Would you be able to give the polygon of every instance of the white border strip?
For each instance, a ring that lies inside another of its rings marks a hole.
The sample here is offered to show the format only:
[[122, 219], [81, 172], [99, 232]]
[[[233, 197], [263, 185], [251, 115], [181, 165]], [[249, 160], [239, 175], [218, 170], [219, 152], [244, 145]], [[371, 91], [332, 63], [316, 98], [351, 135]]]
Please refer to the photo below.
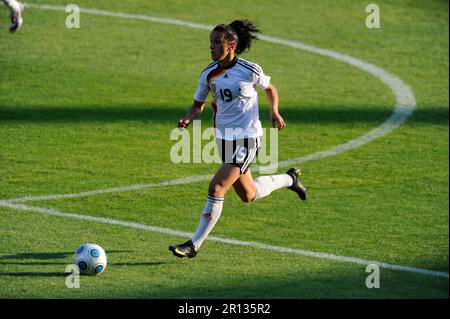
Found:
[[[382, 268], [397, 271], [416, 273], [434, 277], [438, 277], [449, 278], [449, 273], [407, 266], [391, 264], [370, 260], [365, 260], [360, 258], [340, 256], [327, 253], [316, 252], [297, 249], [254, 242], [236, 240], [213, 236], [209, 236], [207, 240], [228, 244], [250, 247], [283, 253], [287, 253], [316, 258], [363, 265], [375, 264]], [[14, 204], [4, 201], [0, 201], [0, 207], [5, 207], [11, 209], [69, 218], [119, 226], [160, 233], [168, 235], [188, 238], [192, 237], [193, 233], [184, 232], [166, 228], [145, 225], [143, 224], [128, 222], [106, 218], [68, 213], [53, 209], [30, 206], [19, 204]]]

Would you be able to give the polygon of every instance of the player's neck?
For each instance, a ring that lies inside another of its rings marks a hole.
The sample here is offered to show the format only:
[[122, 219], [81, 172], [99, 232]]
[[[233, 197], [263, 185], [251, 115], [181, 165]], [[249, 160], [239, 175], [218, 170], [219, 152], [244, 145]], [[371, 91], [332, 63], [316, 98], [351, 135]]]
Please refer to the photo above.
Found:
[[232, 54], [228, 55], [222, 60], [219, 60], [218, 62], [221, 67], [225, 69], [235, 64], [237, 57], [238, 56], [234, 54], [230, 55]]

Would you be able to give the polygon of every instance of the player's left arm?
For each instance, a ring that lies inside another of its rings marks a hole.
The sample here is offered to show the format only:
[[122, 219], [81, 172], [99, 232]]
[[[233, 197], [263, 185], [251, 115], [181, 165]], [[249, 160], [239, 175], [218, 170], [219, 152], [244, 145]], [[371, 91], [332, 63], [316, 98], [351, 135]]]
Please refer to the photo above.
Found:
[[273, 127], [277, 127], [279, 131], [280, 130], [283, 130], [286, 126], [286, 125], [283, 118], [282, 117], [279, 113], [279, 109], [278, 100], [279, 102], [278, 92], [276, 88], [273, 84], [269, 84], [269, 85], [265, 90], [271, 108], [270, 115], [270, 119]]

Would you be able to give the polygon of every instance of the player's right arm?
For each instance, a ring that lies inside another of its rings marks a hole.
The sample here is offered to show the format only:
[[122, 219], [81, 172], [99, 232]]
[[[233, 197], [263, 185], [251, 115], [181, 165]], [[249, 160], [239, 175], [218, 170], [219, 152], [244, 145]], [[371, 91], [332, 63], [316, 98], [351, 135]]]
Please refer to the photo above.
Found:
[[187, 112], [185, 117], [180, 119], [179, 120], [177, 126], [181, 128], [185, 128], [189, 126], [189, 124], [201, 114], [204, 108], [205, 104], [205, 102], [201, 102], [196, 100], [195, 99], [191, 107]]
[[207, 95], [208, 97], [209, 91], [209, 87], [207, 79], [206, 79], [208, 72], [207, 73], [208, 67], [202, 73], [199, 78], [197, 88], [194, 94], [194, 101], [192, 104], [191, 108], [187, 111], [186, 116], [178, 120], [178, 127], [185, 128], [189, 126], [192, 122], [194, 120], [202, 113], [205, 106], [206, 100]]
[[189, 124], [201, 114], [204, 108], [206, 101], [208, 95], [210, 90], [207, 79], [208, 70], [214, 65], [212, 63], [201, 73], [197, 87], [193, 97], [194, 99], [193, 103], [191, 107], [187, 112], [184, 118], [179, 119], [177, 126], [181, 128], [185, 128], [189, 126]]

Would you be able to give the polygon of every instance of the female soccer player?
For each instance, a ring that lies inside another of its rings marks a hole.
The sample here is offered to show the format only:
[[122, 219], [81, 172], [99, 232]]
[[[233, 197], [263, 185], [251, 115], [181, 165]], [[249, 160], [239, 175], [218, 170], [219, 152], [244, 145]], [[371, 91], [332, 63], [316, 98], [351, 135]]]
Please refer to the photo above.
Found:
[[297, 193], [302, 201], [307, 199], [307, 190], [299, 179], [299, 170], [293, 167], [285, 174], [259, 177], [254, 180], [249, 169], [250, 165], [257, 155], [260, 145], [260, 138], [262, 134], [262, 127], [259, 120], [258, 99], [256, 85], [264, 89], [268, 98], [271, 109], [270, 116], [273, 127], [277, 126], [279, 130], [283, 130], [286, 126], [284, 121], [278, 110], [278, 98], [277, 89], [270, 82], [270, 77], [265, 75], [260, 66], [252, 62], [241, 59], [238, 55], [249, 50], [254, 39], [259, 31], [253, 22], [246, 20], [237, 20], [229, 24], [221, 24], [215, 27], [210, 34], [210, 51], [213, 62], [202, 71], [194, 97], [194, 101], [186, 116], [178, 121], [178, 127], [185, 128], [203, 111], [208, 93], [211, 92], [213, 97], [214, 121], [217, 146], [223, 163], [209, 184], [208, 195], [197, 230], [191, 239], [183, 244], [170, 246], [169, 249], [175, 256], [192, 258], [196, 256], [202, 244], [220, 217], [226, 192], [232, 186], [240, 198], [246, 203], [266, 196], [275, 190], [282, 188], [287, 188]]
[[10, 8], [11, 12], [11, 24], [9, 28], [9, 32], [14, 32], [20, 28], [23, 22], [22, 13], [23, 15], [24, 6], [23, 4], [15, 0], [1, 0]]

